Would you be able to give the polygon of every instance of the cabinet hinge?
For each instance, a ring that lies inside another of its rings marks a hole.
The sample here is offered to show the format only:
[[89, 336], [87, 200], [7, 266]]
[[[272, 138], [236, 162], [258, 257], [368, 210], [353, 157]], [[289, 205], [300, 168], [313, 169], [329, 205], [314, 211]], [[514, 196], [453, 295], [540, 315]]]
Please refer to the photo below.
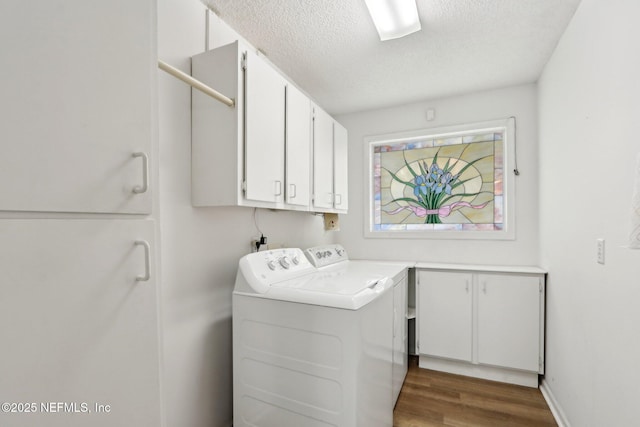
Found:
[[539, 282], [539, 293], [542, 293], [543, 291], [543, 286], [541, 282]]
[[247, 66], [247, 57], [246, 52], [242, 54], [241, 64], [241, 68], [244, 72], [246, 70]]
[[539, 356], [539, 370], [542, 370], [543, 366], [543, 361], [542, 356]]

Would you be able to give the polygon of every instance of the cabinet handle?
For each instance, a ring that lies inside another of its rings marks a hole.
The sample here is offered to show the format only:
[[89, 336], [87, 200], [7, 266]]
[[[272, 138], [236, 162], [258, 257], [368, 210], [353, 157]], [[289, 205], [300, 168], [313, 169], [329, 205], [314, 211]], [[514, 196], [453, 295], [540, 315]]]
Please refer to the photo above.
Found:
[[294, 184], [290, 184], [290, 194], [289, 196], [291, 199], [296, 197], [296, 185]]
[[469, 293], [469, 280], [466, 280], [465, 283], [465, 289], [466, 293]]
[[150, 278], [150, 246], [148, 242], [143, 240], [139, 240], [135, 241], [135, 246], [140, 246], [140, 245], [144, 247], [145, 255], [145, 276], [137, 276], [135, 280], [138, 281], [148, 281]]
[[483, 282], [483, 293], [486, 294], [487, 294], [487, 286], [486, 282]]
[[335, 194], [335, 205], [340, 205], [342, 203], [341, 196], [340, 194]]
[[332, 204], [334, 200], [333, 193], [327, 193], [328, 197], [327, 198], [327, 202], [330, 204]]
[[282, 185], [281, 181], [275, 181], [275, 196], [280, 196], [282, 193]]
[[149, 162], [148, 155], [143, 152], [136, 152], [131, 155], [135, 158], [137, 157], [141, 157], [143, 161], [142, 166], [142, 186], [133, 186], [132, 192], [138, 194], [146, 192], [148, 189], [148, 183], [149, 177], [148, 166]]

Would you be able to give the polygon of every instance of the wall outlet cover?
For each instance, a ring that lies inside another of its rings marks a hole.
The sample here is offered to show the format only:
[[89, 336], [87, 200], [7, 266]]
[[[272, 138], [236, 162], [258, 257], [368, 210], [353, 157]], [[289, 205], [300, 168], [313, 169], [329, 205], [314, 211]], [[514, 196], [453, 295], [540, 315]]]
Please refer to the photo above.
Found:
[[340, 230], [339, 222], [339, 218], [338, 214], [332, 213], [325, 213], [324, 216], [324, 227], [326, 231], [336, 231]]

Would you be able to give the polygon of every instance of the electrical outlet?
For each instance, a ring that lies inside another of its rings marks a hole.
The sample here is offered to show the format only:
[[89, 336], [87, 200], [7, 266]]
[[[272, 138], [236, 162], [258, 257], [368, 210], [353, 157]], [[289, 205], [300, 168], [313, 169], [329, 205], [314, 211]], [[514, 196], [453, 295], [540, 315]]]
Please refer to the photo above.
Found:
[[339, 218], [337, 214], [328, 213], [324, 213], [324, 227], [326, 231], [337, 231], [340, 229], [339, 222]]
[[596, 240], [597, 244], [597, 262], [601, 264], [605, 264], [605, 240], [603, 239], [598, 239]]

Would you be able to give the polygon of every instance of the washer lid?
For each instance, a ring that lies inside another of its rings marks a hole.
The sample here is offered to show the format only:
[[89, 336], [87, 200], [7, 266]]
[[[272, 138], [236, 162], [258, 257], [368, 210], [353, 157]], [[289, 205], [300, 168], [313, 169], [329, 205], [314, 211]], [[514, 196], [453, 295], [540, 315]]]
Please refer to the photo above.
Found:
[[342, 267], [319, 272], [294, 279], [271, 284], [263, 296], [269, 298], [301, 303], [356, 310], [362, 307], [378, 297], [391, 287], [392, 281], [386, 276], [370, 272], [360, 266], [351, 266], [349, 262]]

